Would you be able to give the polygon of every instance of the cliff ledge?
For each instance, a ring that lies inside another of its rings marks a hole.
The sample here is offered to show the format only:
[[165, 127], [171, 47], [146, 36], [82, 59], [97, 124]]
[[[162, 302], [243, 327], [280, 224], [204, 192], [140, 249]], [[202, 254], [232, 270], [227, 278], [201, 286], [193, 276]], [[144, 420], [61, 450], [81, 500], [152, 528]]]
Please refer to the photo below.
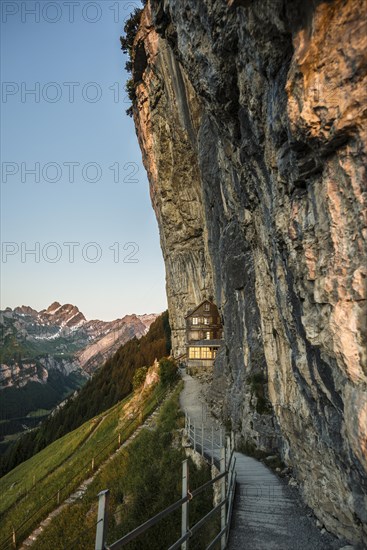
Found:
[[144, 10], [133, 53], [136, 100], [133, 111], [137, 133], [149, 179], [152, 203], [157, 216], [166, 270], [167, 291], [175, 355], [184, 352], [185, 333], [184, 314], [205, 298], [213, 298], [223, 317], [225, 345], [216, 360], [211, 399], [220, 404], [223, 418], [233, 426], [238, 442], [270, 452], [278, 451], [285, 462], [293, 468], [305, 499], [326, 528], [355, 542], [367, 541], [367, 326], [366, 287], [367, 195], [365, 170], [367, 142], [367, 36], [365, 4], [360, 0], [312, 1], [264, 0], [150, 0]]

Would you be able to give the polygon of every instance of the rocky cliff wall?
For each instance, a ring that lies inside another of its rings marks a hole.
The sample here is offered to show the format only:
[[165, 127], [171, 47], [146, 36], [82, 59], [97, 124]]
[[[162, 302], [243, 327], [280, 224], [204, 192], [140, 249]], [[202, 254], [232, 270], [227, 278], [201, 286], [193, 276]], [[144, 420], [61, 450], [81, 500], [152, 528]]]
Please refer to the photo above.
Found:
[[178, 355], [184, 351], [184, 314], [205, 297], [213, 297], [223, 316], [225, 344], [216, 361], [211, 399], [221, 403], [222, 413], [248, 448], [257, 447], [265, 451], [278, 451], [286, 463], [293, 467], [305, 499], [328, 529], [356, 541], [367, 540], [367, 463], [366, 250], [367, 230], [366, 147], [367, 34], [364, 4], [361, 0], [316, 1], [310, 2], [279, 0], [150, 0], [144, 11], [133, 51], [136, 97], [134, 117], [144, 162], [149, 178], [152, 202], [158, 221], [164, 258], [174, 353]]

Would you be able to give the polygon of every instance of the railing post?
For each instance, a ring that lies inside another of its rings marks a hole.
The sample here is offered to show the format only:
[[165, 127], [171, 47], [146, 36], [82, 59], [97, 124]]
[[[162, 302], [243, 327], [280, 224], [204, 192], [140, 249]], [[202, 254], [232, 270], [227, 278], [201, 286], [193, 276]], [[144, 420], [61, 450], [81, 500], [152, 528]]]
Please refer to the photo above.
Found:
[[228, 472], [227, 479], [227, 484], [226, 493], [228, 497], [229, 497], [232, 480], [232, 469], [233, 464], [232, 455], [232, 440], [229, 436], [227, 439], [227, 443], [228, 447], [227, 449], [228, 455], [227, 460], [227, 464], [226, 468]]
[[[189, 474], [188, 461], [187, 459], [182, 462], [182, 498], [187, 497], [189, 488]], [[181, 536], [183, 536], [188, 532], [189, 528], [189, 502], [187, 501], [182, 504], [182, 517]], [[181, 546], [181, 550], [188, 550], [188, 541], [184, 541]]]
[[231, 440], [230, 436], [227, 436], [226, 439], [226, 469], [228, 469], [230, 461], [231, 453]]
[[98, 506], [98, 512], [96, 532], [95, 546], [95, 550], [104, 550], [105, 546], [105, 542], [107, 535], [108, 508], [109, 489], [102, 491], [98, 494], [99, 499]]
[[211, 464], [213, 467], [214, 461], [214, 427], [212, 424], [212, 432], [211, 449]]
[[219, 445], [221, 449], [223, 445], [223, 443], [222, 438], [223, 440], [222, 434], [223, 436], [222, 432], [222, 428], [219, 428], [219, 434], [220, 440]]
[[12, 536], [12, 540], [13, 546], [15, 549], [17, 545], [16, 542], [16, 534], [14, 526], [13, 525]]
[[228, 478], [227, 501], [228, 505], [227, 512], [227, 524], [226, 537], [226, 541], [228, 541], [231, 519], [233, 508], [233, 502], [235, 487], [236, 476], [235, 469], [235, 463], [236, 459], [233, 457], [230, 463], [229, 468]]
[[232, 451], [233, 451], [235, 447], [234, 432], [232, 429], [231, 434], [231, 445]]
[[201, 437], [201, 455], [204, 456], [204, 425], [202, 422]]
[[194, 421], [194, 451], [196, 451], [196, 424]]
[[[221, 449], [220, 464], [220, 473], [224, 473], [226, 469], [226, 452], [224, 447], [222, 445]], [[225, 502], [221, 507], [221, 530], [224, 530], [226, 526], [226, 507]], [[221, 485], [221, 500], [223, 501], [226, 497], [226, 476], [223, 476], [221, 480], [220, 479]], [[226, 533], [224, 532], [221, 538], [221, 550], [224, 550], [226, 546]]]

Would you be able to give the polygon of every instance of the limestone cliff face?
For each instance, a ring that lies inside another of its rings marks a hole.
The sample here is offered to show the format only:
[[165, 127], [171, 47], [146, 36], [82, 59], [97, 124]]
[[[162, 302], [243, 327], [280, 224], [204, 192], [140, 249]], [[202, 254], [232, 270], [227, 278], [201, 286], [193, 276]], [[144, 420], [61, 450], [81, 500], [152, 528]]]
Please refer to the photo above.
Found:
[[272, 0], [151, 0], [145, 8], [135, 43], [134, 66], [137, 99], [133, 114], [149, 180], [152, 202], [158, 220], [165, 263], [174, 352], [178, 356], [184, 349], [184, 314], [205, 297], [213, 297], [223, 316], [225, 343], [214, 368], [212, 399], [222, 404], [222, 414], [245, 444], [269, 451], [277, 449], [285, 461], [293, 467], [306, 500], [327, 528], [354, 541], [367, 541], [367, 328], [366, 287], [367, 195], [365, 170], [367, 147], [366, 104], [367, 32], [363, 0], [305, 1]]

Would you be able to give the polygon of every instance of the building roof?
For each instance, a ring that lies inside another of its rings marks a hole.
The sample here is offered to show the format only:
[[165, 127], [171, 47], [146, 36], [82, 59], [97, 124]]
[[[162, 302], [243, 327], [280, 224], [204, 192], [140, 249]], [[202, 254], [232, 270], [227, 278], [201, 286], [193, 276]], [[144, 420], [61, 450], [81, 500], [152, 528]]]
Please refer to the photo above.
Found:
[[[206, 299], [201, 302], [201, 303], [196, 306], [191, 310], [188, 313], [184, 318], [186, 319], [187, 318], [190, 316], [205, 303], [208, 303], [212, 305], [215, 305], [214, 303], [207, 299]], [[218, 306], [214, 306], [216, 307]]]
[[188, 342], [188, 346], [193, 347], [219, 347], [223, 344], [224, 340], [222, 339], [213, 339], [211, 340], [207, 339], [205, 340], [192, 340]]

